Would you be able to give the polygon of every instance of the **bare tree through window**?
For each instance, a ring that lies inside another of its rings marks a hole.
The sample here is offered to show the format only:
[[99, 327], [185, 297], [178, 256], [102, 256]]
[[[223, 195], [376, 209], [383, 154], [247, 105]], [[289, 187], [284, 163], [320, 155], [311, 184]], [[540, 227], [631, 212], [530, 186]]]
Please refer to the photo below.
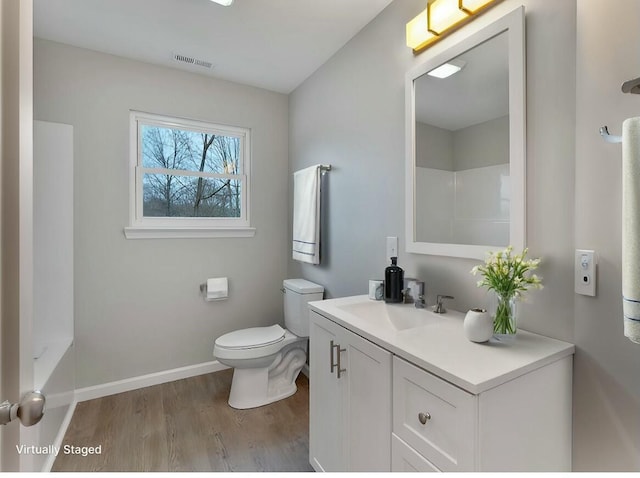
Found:
[[242, 174], [241, 167], [240, 138], [229, 135], [178, 129], [154, 125], [142, 125], [140, 129], [141, 141], [141, 165], [146, 169], [142, 178], [143, 188], [143, 216], [148, 217], [205, 217], [236, 218], [241, 216], [242, 181], [233, 177]]

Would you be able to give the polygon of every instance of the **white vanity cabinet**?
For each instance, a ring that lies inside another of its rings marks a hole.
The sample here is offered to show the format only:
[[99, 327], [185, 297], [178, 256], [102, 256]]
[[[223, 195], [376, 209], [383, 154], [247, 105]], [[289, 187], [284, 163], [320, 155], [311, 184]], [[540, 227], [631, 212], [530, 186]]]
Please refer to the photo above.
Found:
[[316, 471], [389, 471], [391, 458], [391, 380], [392, 354], [316, 313], [311, 311], [309, 360], [310, 366], [310, 463]]
[[440, 470], [445, 471], [474, 471], [474, 456], [477, 426], [477, 416], [474, 396], [401, 359], [394, 357], [393, 364], [393, 429], [395, 445], [392, 457], [392, 471], [403, 471], [407, 469], [406, 457], [414, 450], [421, 459], [416, 471]]
[[310, 303], [310, 462], [316, 471], [487, 471], [571, 471], [572, 423], [572, 369], [574, 345], [521, 330], [512, 342], [491, 341], [484, 344], [470, 343], [463, 334], [463, 314], [453, 311], [441, 315], [407, 306], [370, 301], [365, 295]]
[[397, 357], [393, 359], [393, 436], [392, 471], [570, 471], [571, 467], [571, 397], [572, 358], [568, 356], [475, 396]]

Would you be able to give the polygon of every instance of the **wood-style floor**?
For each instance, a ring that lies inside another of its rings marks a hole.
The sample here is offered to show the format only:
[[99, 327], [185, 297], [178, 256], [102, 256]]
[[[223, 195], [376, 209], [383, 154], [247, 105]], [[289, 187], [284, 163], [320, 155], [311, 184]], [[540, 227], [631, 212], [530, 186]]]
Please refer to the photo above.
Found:
[[225, 471], [259, 472], [313, 471], [308, 462], [308, 410], [309, 390], [307, 378], [301, 373], [297, 381], [298, 392], [291, 397], [256, 409], [234, 410], [227, 403], [232, 374], [231, 369], [79, 403], [76, 409], [62, 444], [76, 447], [101, 445], [102, 454], [85, 456], [66, 454], [61, 450], [53, 466], [53, 471], [77, 472], [94, 471], [158, 471]]

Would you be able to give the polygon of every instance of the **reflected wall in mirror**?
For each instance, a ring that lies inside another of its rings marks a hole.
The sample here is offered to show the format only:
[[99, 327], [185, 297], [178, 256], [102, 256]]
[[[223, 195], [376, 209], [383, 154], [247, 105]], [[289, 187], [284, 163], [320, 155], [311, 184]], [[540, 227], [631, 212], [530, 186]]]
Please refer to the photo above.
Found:
[[[524, 246], [524, 80], [523, 9], [520, 8], [441, 54], [430, 58], [407, 75], [407, 251], [412, 252], [467, 257], [482, 258], [487, 250], [501, 248], [511, 244], [518, 249]], [[440, 74], [443, 66], [455, 72], [445, 77]]]
[[509, 168], [508, 55], [507, 34], [503, 33], [453, 59], [449, 64], [459, 65], [461, 69], [450, 76], [440, 78], [427, 73], [415, 80], [415, 185], [416, 189], [415, 232], [416, 240], [420, 242], [463, 244], [486, 244], [507, 246], [509, 241]]

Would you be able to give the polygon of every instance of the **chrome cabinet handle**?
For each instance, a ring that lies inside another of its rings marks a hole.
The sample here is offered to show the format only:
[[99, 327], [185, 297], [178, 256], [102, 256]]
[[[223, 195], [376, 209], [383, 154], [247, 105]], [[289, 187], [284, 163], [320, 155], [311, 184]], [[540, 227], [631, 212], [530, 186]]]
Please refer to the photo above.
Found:
[[[339, 345], [334, 343], [334, 340], [330, 340], [330, 373], [334, 373], [334, 369], [337, 369], [337, 379], [341, 378], [341, 373], [347, 370], [341, 368], [341, 352], [347, 351]], [[338, 361], [334, 362], [334, 355], [333, 351], [335, 347], [337, 354], [337, 360]]]
[[336, 366], [337, 366], [334, 362], [334, 354], [333, 352], [335, 347], [334, 342], [332, 339], [330, 342], [330, 371], [331, 375], [333, 373]]
[[337, 365], [336, 363], [337, 369], [337, 378], [339, 379], [341, 378], [341, 374], [342, 372], [346, 372], [346, 367], [345, 369], [341, 368], [341, 353], [347, 350], [345, 348], [341, 348], [339, 344], [337, 345], [335, 345], [335, 346], [337, 350]]
[[428, 422], [427, 421], [431, 419], [431, 415], [427, 412], [425, 413], [421, 412], [418, 414], [418, 418], [421, 424], [424, 425]]

